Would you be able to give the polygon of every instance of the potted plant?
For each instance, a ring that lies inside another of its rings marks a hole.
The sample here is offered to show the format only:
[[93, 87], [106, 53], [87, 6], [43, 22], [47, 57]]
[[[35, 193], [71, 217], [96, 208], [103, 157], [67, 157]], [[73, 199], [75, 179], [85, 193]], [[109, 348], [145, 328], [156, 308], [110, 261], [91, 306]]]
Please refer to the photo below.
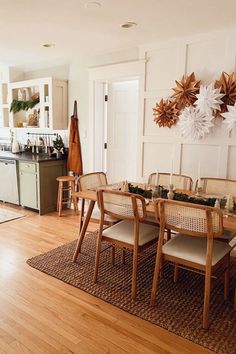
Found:
[[53, 153], [56, 153], [57, 157], [57, 158], [61, 158], [61, 155], [64, 154], [64, 144], [63, 140], [61, 136], [57, 134], [56, 138], [57, 139], [53, 140], [53, 146], [54, 150]]

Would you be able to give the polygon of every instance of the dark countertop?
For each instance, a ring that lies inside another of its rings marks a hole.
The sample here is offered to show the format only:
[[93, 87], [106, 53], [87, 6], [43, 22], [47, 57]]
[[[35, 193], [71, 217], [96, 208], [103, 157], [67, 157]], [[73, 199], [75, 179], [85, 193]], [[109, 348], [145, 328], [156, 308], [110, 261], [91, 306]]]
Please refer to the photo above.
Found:
[[19, 153], [15, 154], [9, 151], [0, 151], [0, 159], [4, 159], [17, 160], [31, 162], [40, 162], [62, 160], [66, 159], [65, 158], [63, 155], [61, 158], [57, 158], [56, 156], [50, 157], [49, 156], [45, 154], [40, 154], [24, 153]]

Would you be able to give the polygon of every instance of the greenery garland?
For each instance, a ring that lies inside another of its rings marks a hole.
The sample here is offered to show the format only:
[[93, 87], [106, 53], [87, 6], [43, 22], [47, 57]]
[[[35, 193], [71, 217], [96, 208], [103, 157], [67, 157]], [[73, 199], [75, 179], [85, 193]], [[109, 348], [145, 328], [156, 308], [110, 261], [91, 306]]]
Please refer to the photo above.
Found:
[[33, 99], [26, 101], [21, 101], [14, 99], [11, 104], [10, 111], [10, 112], [13, 111], [13, 113], [16, 113], [22, 110], [27, 111], [28, 109], [32, 109], [35, 105], [39, 103], [39, 98], [35, 98], [37, 99]]
[[[174, 192], [174, 200], [191, 203], [204, 205], [214, 207], [216, 200], [216, 198], [208, 198], [206, 199], [202, 198], [198, 198], [190, 196], [186, 195], [188, 194]], [[152, 197], [152, 191], [151, 189], [147, 190], [145, 190], [137, 186], [136, 187], [129, 183], [128, 186], [130, 194], [131, 193], [138, 194], [144, 197], [145, 198], [151, 199]], [[169, 190], [159, 185], [157, 189], [157, 195], [161, 198], [166, 199], [168, 198], [167, 193], [168, 195]], [[236, 204], [234, 204], [235, 210], [236, 213]]]

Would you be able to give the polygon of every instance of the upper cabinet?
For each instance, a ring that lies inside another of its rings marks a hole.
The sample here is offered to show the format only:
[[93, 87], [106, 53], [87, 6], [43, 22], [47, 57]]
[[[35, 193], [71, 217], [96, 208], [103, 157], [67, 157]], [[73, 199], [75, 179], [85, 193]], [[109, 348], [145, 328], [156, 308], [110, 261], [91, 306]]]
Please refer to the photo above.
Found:
[[47, 128], [53, 130], [58, 130], [67, 129], [68, 125], [68, 86], [67, 81], [54, 79], [50, 77], [48, 78], [38, 79], [14, 82], [8, 83], [8, 110], [9, 118], [5, 120], [4, 124], [9, 122], [9, 127], [20, 128]]
[[6, 66], [0, 66], [0, 128], [8, 127], [10, 126], [9, 117], [9, 91], [8, 93], [9, 86], [9, 82], [19, 80], [21, 80], [23, 76], [22, 71], [19, 70], [14, 68], [10, 68]]

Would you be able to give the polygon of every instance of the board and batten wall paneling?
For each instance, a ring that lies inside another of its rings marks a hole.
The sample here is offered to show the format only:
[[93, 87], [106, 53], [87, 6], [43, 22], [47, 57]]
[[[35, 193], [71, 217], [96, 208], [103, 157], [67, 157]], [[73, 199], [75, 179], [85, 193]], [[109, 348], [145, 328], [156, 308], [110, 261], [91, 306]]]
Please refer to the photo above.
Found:
[[155, 124], [152, 109], [160, 99], [169, 97], [175, 84], [175, 80], [179, 80], [185, 74], [189, 74], [194, 71], [197, 79], [201, 80], [203, 84], [208, 84], [218, 78], [222, 71], [231, 72], [236, 70], [236, 43], [234, 39], [236, 35], [236, 28], [225, 31], [214, 32], [168, 42], [140, 47], [140, 58], [146, 58], [146, 70], [142, 97], [143, 107], [143, 120], [142, 135], [140, 139], [141, 152], [140, 177], [146, 182], [149, 174], [156, 171], [165, 172], [171, 172], [171, 159], [174, 150], [174, 172], [190, 175], [195, 181], [197, 177], [198, 161], [201, 160], [201, 175], [225, 178], [236, 178], [236, 128], [230, 135], [220, 118], [215, 120], [215, 125], [210, 135], [199, 141], [194, 141], [181, 137], [178, 126], [167, 128], [160, 128]]
[[227, 178], [232, 179], [236, 179], [236, 143], [235, 146], [229, 146], [228, 157], [228, 163]]

